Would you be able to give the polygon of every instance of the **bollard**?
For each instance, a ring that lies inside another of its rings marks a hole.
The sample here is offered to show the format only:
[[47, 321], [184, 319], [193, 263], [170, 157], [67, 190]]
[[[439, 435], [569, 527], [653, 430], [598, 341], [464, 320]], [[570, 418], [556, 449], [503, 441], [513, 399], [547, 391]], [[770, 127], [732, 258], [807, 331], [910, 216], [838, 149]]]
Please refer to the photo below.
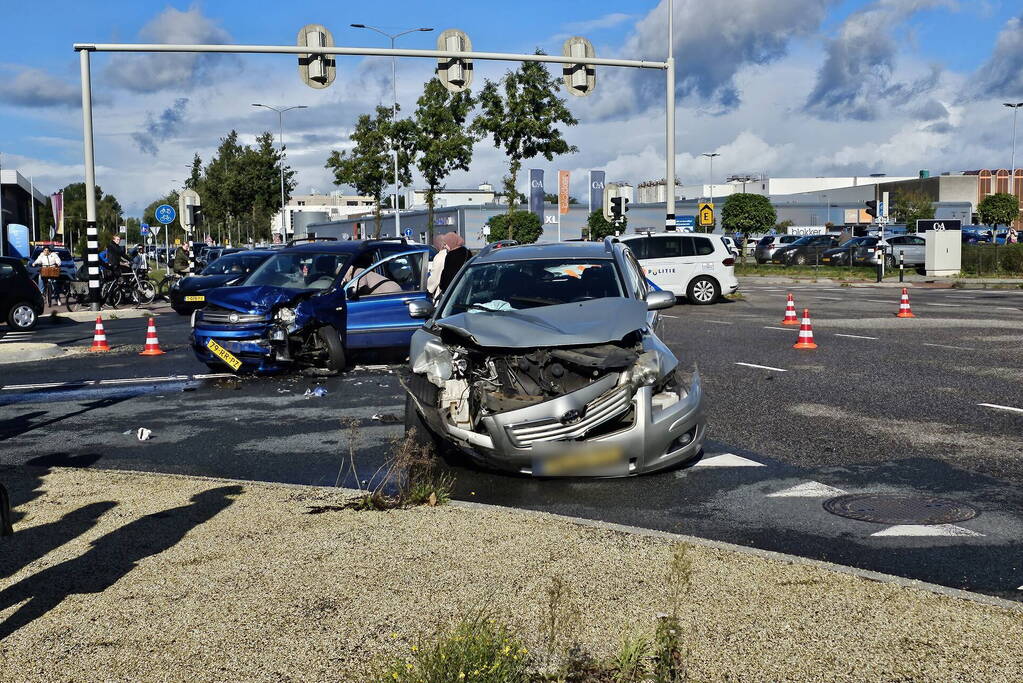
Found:
[[13, 535], [13, 528], [12, 523], [13, 517], [11, 508], [9, 495], [4, 485], [0, 482], [0, 536], [8, 536]]
[[904, 282], [904, 252], [900, 252], [899, 267], [899, 281], [900, 283]]

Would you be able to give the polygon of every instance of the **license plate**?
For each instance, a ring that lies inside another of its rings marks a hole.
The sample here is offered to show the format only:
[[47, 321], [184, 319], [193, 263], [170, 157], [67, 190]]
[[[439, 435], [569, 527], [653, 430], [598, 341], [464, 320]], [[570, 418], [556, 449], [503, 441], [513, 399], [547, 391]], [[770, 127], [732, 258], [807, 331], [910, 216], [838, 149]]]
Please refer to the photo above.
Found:
[[205, 295], [189, 295], [184, 297], [184, 301], [189, 302], [205, 302]]
[[236, 371], [240, 368], [242, 364], [240, 360], [212, 339], [207, 341], [206, 346], [211, 352], [227, 364], [231, 369]]
[[603, 476], [622, 473], [626, 466], [625, 452], [621, 446], [600, 444], [579, 446], [554, 443], [534, 445], [533, 451], [538, 456], [533, 459], [533, 473], [542, 476], [570, 476], [574, 475]]
[[829, 257], [825, 257], [820, 260], [823, 262], [830, 262], [831, 260], [831, 258]]

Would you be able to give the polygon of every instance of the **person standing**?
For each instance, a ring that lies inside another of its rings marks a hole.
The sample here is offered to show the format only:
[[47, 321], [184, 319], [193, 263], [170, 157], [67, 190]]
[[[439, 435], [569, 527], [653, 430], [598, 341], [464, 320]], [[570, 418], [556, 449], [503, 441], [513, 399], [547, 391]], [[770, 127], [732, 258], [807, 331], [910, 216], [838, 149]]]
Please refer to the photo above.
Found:
[[431, 261], [429, 268], [429, 274], [427, 284], [427, 289], [429, 294], [435, 301], [439, 299], [441, 278], [447, 253], [447, 248], [442, 235], [437, 235], [434, 239], [434, 246], [438, 252]]
[[176, 250], [173, 259], [173, 271], [182, 276], [187, 275], [189, 268], [189, 260], [188, 245], [186, 241]]
[[115, 234], [112, 238], [107, 248], [107, 264], [110, 269], [114, 279], [118, 279], [121, 273], [122, 263], [125, 259], [125, 251], [121, 244], [121, 235]]
[[449, 232], [442, 236], [447, 251], [441, 272], [438, 292], [444, 293], [464, 264], [468, 261], [472, 254], [464, 245], [464, 240], [457, 232]]

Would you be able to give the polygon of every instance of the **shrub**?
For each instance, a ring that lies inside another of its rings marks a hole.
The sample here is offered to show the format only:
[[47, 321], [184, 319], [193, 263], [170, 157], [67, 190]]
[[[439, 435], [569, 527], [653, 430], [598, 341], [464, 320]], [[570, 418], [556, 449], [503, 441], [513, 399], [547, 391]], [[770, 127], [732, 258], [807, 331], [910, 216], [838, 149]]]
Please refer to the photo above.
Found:
[[[512, 239], [522, 244], [533, 243], [539, 239], [543, 231], [543, 227], [538, 216], [528, 211], [517, 210], [509, 213], [498, 214], [490, 218], [487, 223], [490, 228], [490, 233], [487, 237], [489, 242], [493, 242], [506, 239]], [[509, 224], [512, 228], [509, 235]]]
[[608, 236], [613, 236], [616, 230], [624, 234], [627, 228], [627, 217], [622, 217], [620, 227], [616, 228], [613, 224], [604, 217], [602, 210], [597, 210], [590, 213], [587, 220], [587, 225], [589, 233], [589, 239], [595, 241], [601, 241]]

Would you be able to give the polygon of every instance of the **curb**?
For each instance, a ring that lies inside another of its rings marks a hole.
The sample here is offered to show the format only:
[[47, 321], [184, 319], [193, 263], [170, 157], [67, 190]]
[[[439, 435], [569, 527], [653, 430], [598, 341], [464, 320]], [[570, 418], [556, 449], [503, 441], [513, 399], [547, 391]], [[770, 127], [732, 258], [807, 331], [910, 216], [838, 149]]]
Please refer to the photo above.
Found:
[[[809, 566], [862, 579], [925, 591], [933, 594], [1023, 613], [1023, 603], [912, 579], [784, 553], [658, 530], [527, 509], [458, 500], [453, 500], [446, 504], [458, 508], [503, 512], [513, 512], [536, 518], [552, 519], [590, 528], [649, 538], [685, 543], [705, 548], [736, 553], [789, 564]], [[83, 468], [95, 471], [137, 476], [168, 477], [193, 480], [295, 489], [323, 489], [349, 495], [360, 495], [362, 491], [343, 487], [321, 486], [155, 472], [97, 468]], [[48, 469], [73, 470], [82, 468], [52, 466]]]
[[[10, 364], [42, 360], [64, 355], [64, 350], [56, 344], [48, 343], [26, 343], [15, 342], [0, 345], [0, 364]], [[15, 358], [7, 358], [11, 356], [18, 356]]]
[[110, 320], [155, 317], [162, 313], [154, 310], [133, 308], [129, 309], [102, 310], [97, 312], [87, 311], [63, 312], [64, 313], [53, 312], [40, 317], [40, 321], [49, 321], [54, 324], [59, 324], [69, 320], [76, 322], [93, 322], [98, 315], [105, 321]]

